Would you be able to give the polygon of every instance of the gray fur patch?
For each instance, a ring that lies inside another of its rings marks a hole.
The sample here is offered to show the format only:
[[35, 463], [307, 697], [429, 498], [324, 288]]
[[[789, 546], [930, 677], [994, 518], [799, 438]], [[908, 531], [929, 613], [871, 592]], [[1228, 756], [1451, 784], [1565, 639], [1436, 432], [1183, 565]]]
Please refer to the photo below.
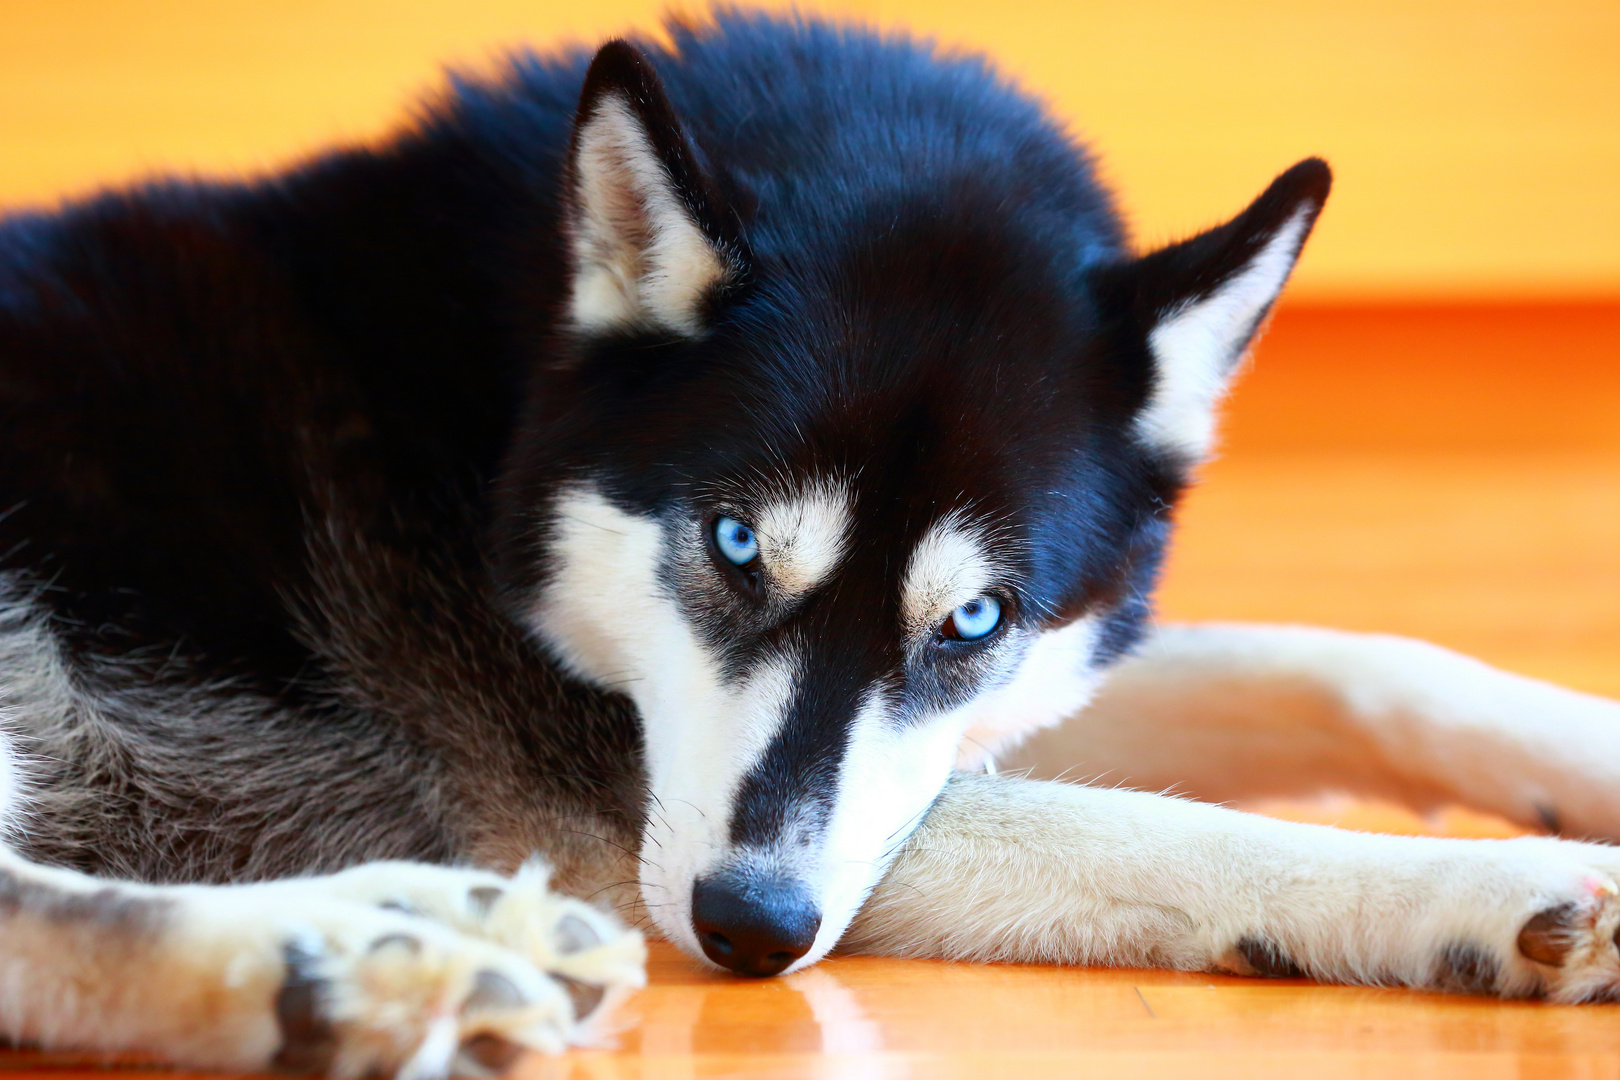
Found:
[[387, 857], [447, 862], [453, 853], [435, 819], [439, 770], [433, 758], [409, 742], [395, 725], [377, 724], [362, 716], [335, 711], [319, 726], [250, 691], [196, 679], [182, 656], [104, 658], [68, 655], [30, 594], [12, 578], [0, 574], [0, 704], [22, 794], [19, 833], [12, 845], [28, 859], [112, 878], [146, 881], [223, 882], [283, 877]]
[[[231, 883], [335, 871], [358, 863], [385, 859], [514, 866], [537, 851], [546, 857], [563, 892], [592, 892], [626, 876], [622, 861], [638, 842], [643, 779], [637, 761], [639, 729], [628, 703], [560, 682], [555, 671], [456, 566], [372, 546], [341, 508], [323, 505], [308, 539], [313, 582], [308, 595], [287, 597], [294, 632], [313, 654], [305, 693], [321, 701], [316, 707], [284, 703], [237, 682], [207, 677], [178, 646], [140, 652], [67, 650], [54, 631], [42, 590], [18, 574], [0, 573], [0, 827], [24, 859], [116, 879], [152, 882]], [[539, 762], [582, 762], [562, 776]]]
[[24, 915], [33, 916], [55, 924], [89, 923], [124, 937], [149, 937], [158, 935], [167, 924], [174, 905], [170, 900], [134, 895], [110, 885], [87, 892], [58, 888], [41, 881], [31, 880], [23, 873], [12, 869], [0, 869], [0, 916], [13, 917]]
[[1454, 942], [1443, 947], [1437, 956], [1431, 975], [1430, 983], [1434, 988], [1448, 992], [1474, 994], [1489, 994], [1495, 991], [1500, 970], [1499, 962], [1488, 950], [1476, 944], [1461, 942]]

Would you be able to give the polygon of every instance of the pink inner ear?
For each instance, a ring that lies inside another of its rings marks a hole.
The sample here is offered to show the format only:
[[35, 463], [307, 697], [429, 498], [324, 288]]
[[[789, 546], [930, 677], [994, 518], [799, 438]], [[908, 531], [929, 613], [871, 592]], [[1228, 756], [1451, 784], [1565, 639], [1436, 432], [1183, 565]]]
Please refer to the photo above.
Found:
[[743, 247], [715, 184], [700, 165], [649, 57], [630, 43], [618, 39], [601, 47], [586, 74], [570, 146], [567, 225], [574, 261], [570, 311], [575, 328], [586, 333], [649, 331], [694, 337], [702, 332], [705, 312], [716, 289], [739, 278]]
[[576, 327], [589, 332], [642, 327], [692, 336], [700, 332], [705, 296], [730, 272], [720, 252], [695, 221], [688, 202], [658, 154], [644, 122], [621, 93], [603, 93], [575, 136], [573, 169], [574, 183], [569, 232], [575, 261], [571, 313]]

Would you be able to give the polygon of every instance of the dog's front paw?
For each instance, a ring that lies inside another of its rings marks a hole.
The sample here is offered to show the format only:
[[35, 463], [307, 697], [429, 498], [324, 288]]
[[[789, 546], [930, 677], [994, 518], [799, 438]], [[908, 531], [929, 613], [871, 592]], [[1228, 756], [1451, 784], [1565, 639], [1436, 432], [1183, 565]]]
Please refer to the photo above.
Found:
[[505, 1071], [526, 1048], [556, 1054], [571, 1044], [576, 1028], [573, 1003], [565, 987], [517, 953], [427, 920], [340, 901], [316, 905], [285, 918], [282, 940], [283, 977], [273, 1002], [281, 1042], [272, 1063], [278, 1070], [343, 1077], [385, 1074], [408, 1080], [430, 1080], [450, 1075], [487, 1076]]
[[593, 1041], [619, 1002], [645, 983], [646, 946], [640, 934], [581, 901], [550, 891], [547, 867], [537, 861], [527, 864], [509, 879], [488, 871], [405, 863], [378, 863], [357, 867], [325, 879], [333, 895], [430, 919], [523, 956], [568, 994], [575, 1021], [568, 1040], [572, 1046]]
[[1541, 898], [1534, 911], [1517, 930], [1513, 945], [1517, 965], [1534, 969], [1548, 997], [1561, 1002], [1616, 1000], [1620, 995], [1620, 881], [1620, 853], [1599, 847], [1591, 864], [1573, 875], [1577, 880]]
[[1486, 859], [1450, 859], [1436, 867], [1436, 891], [1431, 895], [1421, 934], [1432, 944], [1426, 953], [1413, 957], [1416, 966], [1405, 968], [1413, 985], [1455, 992], [1496, 994], [1507, 997], [1543, 996], [1564, 1003], [1620, 1000], [1620, 850], [1601, 845], [1527, 836], [1516, 840], [1463, 842]]
[[[1280, 907], [1224, 943], [1210, 963], [1215, 970], [1251, 976], [1310, 977], [1336, 982], [1394, 984], [1456, 993], [1487, 994], [1511, 998], [1540, 997], [1567, 1003], [1620, 999], [1620, 848], [1539, 837], [1484, 841], [1420, 841], [1414, 848], [1395, 838], [1367, 838], [1391, 856], [1383, 863], [1343, 863], [1351, 873], [1331, 890], [1284, 897]], [[1339, 896], [1355, 897], [1352, 910], [1336, 908]]]

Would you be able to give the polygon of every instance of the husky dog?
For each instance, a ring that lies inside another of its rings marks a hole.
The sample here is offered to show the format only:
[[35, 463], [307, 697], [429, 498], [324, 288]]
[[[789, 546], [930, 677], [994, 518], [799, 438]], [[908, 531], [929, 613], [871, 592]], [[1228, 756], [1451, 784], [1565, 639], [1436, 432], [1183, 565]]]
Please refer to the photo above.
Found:
[[154, 183], [0, 225], [0, 799], [10, 832], [0, 863], [0, 1033], [50, 1046], [141, 1050], [192, 1067], [420, 1076], [501, 1071], [524, 1049], [578, 1044], [642, 978], [643, 942], [608, 906], [697, 956], [746, 976], [790, 972], [840, 947], [902, 956], [1172, 967], [1590, 1000], [1620, 991], [1620, 850], [1571, 840], [1460, 841], [1363, 835], [1254, 817], [1180, 798], [1017, 778], [984, 767], [997, 758], [1052, 773], [1071, 765], [1214, 799], [1334, 785], [1426, 805], [1451, 800], [1584, 836], [1620, 836], [1620, 708], [1403, 640], [1265, 627], [1149, 628], [1149, 597], [1178, 494], [1211, 447], [1217, 401], [1293, 266], [1330, 189], [1326, 165], [1303, 160], [1224, 226], [1136, 256], [1082, 149], [983, 63], [862, 31], [730, 13], [712, 24], [671, 26], [672, 43], [514, 61], [498, 79], [459, 81], [410, 129], [378, 148], [342, 150], [260, 183]]

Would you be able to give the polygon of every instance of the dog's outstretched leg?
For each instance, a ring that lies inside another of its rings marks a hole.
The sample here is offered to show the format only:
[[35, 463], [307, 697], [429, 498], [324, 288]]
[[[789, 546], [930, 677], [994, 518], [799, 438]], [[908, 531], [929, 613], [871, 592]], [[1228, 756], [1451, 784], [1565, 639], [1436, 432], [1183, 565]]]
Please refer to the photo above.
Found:
[[641, 982], [641, 940], [590, 909], [547, 893], [543, 874], [531, 869], [510, 880], [486, 872], [394, 863], [363, 867], [340, 875], [237, 886], [150, 886], [110, 882], [32, 864], [0, 848], [0, 1035], [49, 1048], [145, 1052], [169, 1063], [207, 1069], [312, 1073], [346, 1077], [386, 1073], [414, 1080], [450, 1074], [488, 1076], [506, 1069], [526, 1047], [555, 1053], [590, 1036], [590, 1020], [608, 1011], [601, 1006]]
[[1459, 840], [1376, 835], [1291, 823], [1159, 795], [995, 776], [959, 775], [951, 783], [861, 912], [843, 945], [857, 951], [973, 960], [1155, 966], [1261, 975], [1305, 975], [1328, 981], [1407, 985], [1515, 996], [1544, 994], [1569, 1003], [1620, 994], [1620, 848], [1552, 839]]
[[1398, 637], [1283, 626], [1214, 624], [1164, 628], [1114, 673], [1093, 705], [1057, 729], [1042, 732], [1001, 764], [1045, 779], [1068, 771], [1142, 789], [1172, 789], [1209, 801], [1341, 791], [1402, 801], [1419, 809], [1455, 802], [1495, 813], [1521, 824], [1576, 836], [1620, 839], [1620, 704], [1507, 673], [1433, 645]]

